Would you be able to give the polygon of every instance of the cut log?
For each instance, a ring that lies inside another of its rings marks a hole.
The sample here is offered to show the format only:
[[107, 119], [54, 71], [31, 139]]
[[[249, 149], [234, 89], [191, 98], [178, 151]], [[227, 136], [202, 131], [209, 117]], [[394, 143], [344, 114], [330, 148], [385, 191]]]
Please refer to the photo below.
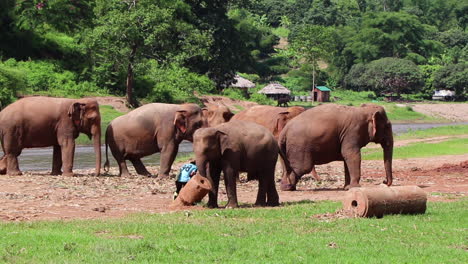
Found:
[[181, 189], [179, 194], [176, 199], [172, 202], [171, 207], [184, 206], [191, 206], [195, 203], [201, 201], [206, 194], [212, 189], [211, 185], [208, 179], [197, 174], [189, 180], [185, 186]]
[[427, 195], [419, 186], [395, 186], [389, 187], [385, 185], [376, 187], [367, 187], [353, 188], [348, 191], [343, 203], [343, 208], [354, 212], [357, 216], [364, 217], [382, 217], [387, 214], [424, 214], [426, 210]]

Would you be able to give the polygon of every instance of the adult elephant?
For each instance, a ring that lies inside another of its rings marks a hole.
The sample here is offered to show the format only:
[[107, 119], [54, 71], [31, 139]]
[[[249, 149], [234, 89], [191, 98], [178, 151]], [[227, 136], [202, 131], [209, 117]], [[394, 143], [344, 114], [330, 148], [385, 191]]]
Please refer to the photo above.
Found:
[[111, 151], [119, 166], [119, 176], [128, 176], [129, 172], [126, 164], [126, 160], [130, 160], [134, 166], [137, 174], [151, 176], [141, 160], [142, 157], [161, 152], [160, 165], [160, 177], [168, 177], [171, 166], [178, 152], [179, 143], [183, 140], [187, 140], [192, 141], [192, 137], [195, 130], [201, 127], [228, 121], [224, 118], [230, 117], [229, 113], [225, 113], [228, 109], [221, 107], [210, 107], [202, 110], [197, 104], [189, 104], [177, 105], [173, 104], [151, 103], [143, 106], [113, 120], [109, 125], [106, 131], [106, 159], [105, 168], [109, 167], [107, 148], [109, 144]]
[[304, 107], [294, 106], [289, 108], [285, 108], [263, 105], [258, 105], [249, 108], [240, 112], [236, 114], [231, 118], [234, 120], [241, 120], [254, 122], [265, 127], [273, 134], [276, 139], [278, 139], [279, 135], [286, 124], [291, 120], [301, 113], [305, 111]]
[[238, 120], [231, 120], [230, 122], [224, 123], [214, 127], [200, 129], [195, 132], [193, 146], [197, 164], [200, 175], [209, 179], [213, 188], [210, 192], [208, 206], [212, 208], [218, 207], [217, 198], [221, 170], [223, 172], [228, 199], [227, 207], [230, 208], [238, 207], [236, 188], [236, 182], [239, 172], [248, 172], [248, 180], [259, 179], [259, 188], [255, 205], [263, 206], [275, 206], [279, 205], [279, 198], [275, 187], [274, 174], [279, 150], [277, 142], [269, 131], [262, 126], [251, 122]]
[[227, 106], [223, 105], [219, 105], [209, 104], [208, 106], [202, 109], [203, 115], [205, 122], [205, 126], [215, 126], [222, 123], [227, 122], [231, 119], [234, 115]]
[[[278, 141], [279, 135], [287, 123], [294, 118], [306, 110], [302, 107], [298, 106], [293, 106], [286, 109], [286, 108], [262, 105], [258, 105], [242, 111], [233, 116], [232, 120], [240, 120], [251, 121], [263, 126], [267, 128], [274, 136]], [[317, 173], [314, 166], [311, 171], [312, 175], [317, 180], [321, 180]]]
[[392, 165], [393, 143], [392, 126], [383, 107], [373, 104], [363, 105], [359, 107], [352, 107], [333, 104], [328, 104], [315, 107], [306, 111], [288, 123], [283, 130], [279, 139], [280, 148], [285, 154], [289, 163], [283, 174], [281, 185], [281, 189], [291, 191], [296, 189], [297, 181], [315, 165], [328, 163], [332, 161], [344, 160], [345, 173], [345, 189], [359, 186], [361, 171], [361, 156], [360, 149], [370, 142], [380, 143], [383, 149], [386, 178], [385, 182], [389, 187], [392, 183]]
[[80, 99], [74, 99], [43, 97], [28, 97], [19, 100], [7, 106], [4, 110], [0, 112], [0, 136], [4, 155], [0, 161], [0, 173], [6, 173], [10, 175], [21, 175], [17, 158], [21, 153], [23, 148], [32, 148], [53, 146], [53, 154], [52, 175], [57, 175], [62, 174], [61, 170], [63, 166], [63, 175], [73, 175], [72, 171], [73, 165], [75, 146], [75, 140], [81, 132], [85, 134], [91, 139], [92, 138], [96, 156], [96, 175], [100, 175], [101, 153], [100, 142], [101, 130], [99, 106], [96, 100], [88, 98]]

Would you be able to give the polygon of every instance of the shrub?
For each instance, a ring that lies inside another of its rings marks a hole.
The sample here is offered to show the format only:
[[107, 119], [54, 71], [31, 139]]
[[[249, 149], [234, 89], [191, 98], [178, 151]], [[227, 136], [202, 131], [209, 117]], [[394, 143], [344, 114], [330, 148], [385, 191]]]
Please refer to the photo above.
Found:
[[240, 100], [246, 100], [246, 99], [242, 90], [234, 88], [227, 88], [222, 91], [222, 95], [233, 99]]
[[151, 67], [146, 77], [154, 84], [146, 99], [152, 102], [181, 103], [188, 102], [199, 103], [198, 98], [193, 94], [196, 92], [203, 94], [211, 92], [215, 89], [214, 83], [206, 76], [191, 72], [186, 68], [176, 65], [170, 65], [166, 67], [159, 67], [156, 62], [150, 62]]
[[275, 101], [267, 97], [266, 95], [257, 93], [258, 92], [254, 92], [253, 95], [252, 93], [249, 100], [252, 101], [259, 103], [257, 104], [266, 105], [274, 105], [275, 103]]
[[3, 81], [3, 87], [11, 87], [15, 93], [30, 94], [37, 94], [66, 97], [81, 97], [87, 95], [101, 95], [108, 93], [104, 90], [99, 88], [93, 83], [87, 81], [79, 83], [77, 74], [73, 72], [65, 70], [52, 61], [17, 61], [12, 58], [0, 64], [0, 69], [2, 69]]

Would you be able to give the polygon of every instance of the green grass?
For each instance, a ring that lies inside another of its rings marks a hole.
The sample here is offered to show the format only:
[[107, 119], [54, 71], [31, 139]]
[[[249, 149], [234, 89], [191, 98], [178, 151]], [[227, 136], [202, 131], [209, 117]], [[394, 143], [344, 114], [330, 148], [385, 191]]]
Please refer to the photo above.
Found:
[[341, 206], [337, 203], [327, 202], [300, 202], [273, 209], [253, 209], [188, 211], [169, 214], [141, 214], [121, 219], [61, 222], [40, 222], [0, 223], [0, 262], [20, 263], [125, 263], [132, 261], [139, 263], [356, 263], [468, 263], [466, 234], [468, 213], [466, 209], [468, 205], [467, 199], [450, 203], [429, 203], [427, 212], [423, 215], [400, 215], [386, 216], [381, 219], [340, 219], [321, 221], [310, 216], [321, 213], [333, 212]]
[[[425, 157], [429, 157], [445, 155], [459, 155], [468, 153], [468, 138], [459, 138], [455, 139], [452, 139], [441, 142], [435, 143], [415, 143], [400, 147], [394, 148], [393, 157], [395, 159], [416, 158]], [[383, 159], [383, 154], [381, 148], [364, 148], [362, 152], [363, 154], [363, 159], [368, 160], [379, 160]]]
[[[112, 107], [107, 105], [101, 105], [99, 106], [101, 117], [101, 135], [102, 143], [104, 143], [105, 133], [107, 127], [112, 120], [119, 116], [125, 114], [116, 110]], [[76, 144], [81, 145], [91, 145], [92, 141], [85, 135], [84, 134], [80, 134], [80, 136], [75, 140]]]
[[398, 140], [411, 139], [418, 139], [434, 137], [441, 136], [451, 136], [464, 135], [468, 135], [468, 125], [454, 125], [450, 126], [446, 126], [438, 127], [422, 130], [412, 130], [406, 133], [396, 136], [397, 141]]
[[397, 121], [397, 122], [401, 123], [408, 122], [415, 123], [415, 122], [419, 123], [438, 122], [446, 122], [447, 120], [440, 118], [436, 118], [429, 116], [416, 112], [409, 106], [405, 107], [400, 107], [393, 103], [378, 103], [384, 107], [385, 107], [388, 118], [393, 122]]
[[289, 36], [290, 30], [288, 28], [282, 27], [272, 28], [272, 33], [276, 36], [286, 38]]

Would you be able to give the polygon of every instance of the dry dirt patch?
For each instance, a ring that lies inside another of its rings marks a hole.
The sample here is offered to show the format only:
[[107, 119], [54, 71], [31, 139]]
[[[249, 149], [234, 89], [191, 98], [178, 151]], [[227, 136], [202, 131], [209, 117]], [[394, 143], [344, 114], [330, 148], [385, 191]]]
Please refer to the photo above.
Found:
[[423, 114], [436, 117], [440, 117], [456, 122], [468, 122], [468, 103], [460, 103], [456, 104], [416, 104], [412, 106], [412, 109], [417, 112], [423, 113]]
[[[127, 178], [116, 177], [118, 168], [111, 168], [111, 172], [100, 177], [90, 176], [94, 170], [79, 170], [76, 177], [50, 176], [48, 172], [32, 173], [26, 173], [22, 176], [14, 176], [0, 175], [0, 220], [13, 221], [26, 221], [44, 219], [84, 219], [118, 217], [138, 212], [159, 213], [170, 211], [169, 207], [174, 189], [174, 179], [161, 180], [156, 178], [149, 178], [135, 175]], [[433, 158], [394, 160], [394, 185], [420, 185], [429, 195], [429, 200], [440, 200], [449, 201], [468, 195], [468, 154], [464, 155], [446, 156]], [[306, 200], [331, 200], [340, 201], [346, 193], [341, 189], [344, 183], [343, 162], [334, 162], [326, 165], [317, 166], [317, 170], [322, 179], [319, 183], [309, 175], [305, 175], [298, 184], [298, 192], [279, 192], [281, 202], [292, 202]], [[361, 180], [362, 186], [370, 186], [380, 184], [385, 177], [382, 161], [363, 161], [362, 167], [363, 175]], [[238, 198], [241, 203], [246, 203], [248, 207], [255, 202], [258, 181], [245, 182], [245, 175], [241, 175], [241, 180], [238, 184]], [[224, 185], [220, 189], [220, 201], [227, 201]], [[183, 164], [175, 164], [172, 172], [173, 176]], [[157, 167], [150, 167], [150, 171], [156, 173]], [[204, 208], [196, 206], [189, 210], [199, 210]], [[280, 168], [278, 165], [277, 181], [280, 177]]]

